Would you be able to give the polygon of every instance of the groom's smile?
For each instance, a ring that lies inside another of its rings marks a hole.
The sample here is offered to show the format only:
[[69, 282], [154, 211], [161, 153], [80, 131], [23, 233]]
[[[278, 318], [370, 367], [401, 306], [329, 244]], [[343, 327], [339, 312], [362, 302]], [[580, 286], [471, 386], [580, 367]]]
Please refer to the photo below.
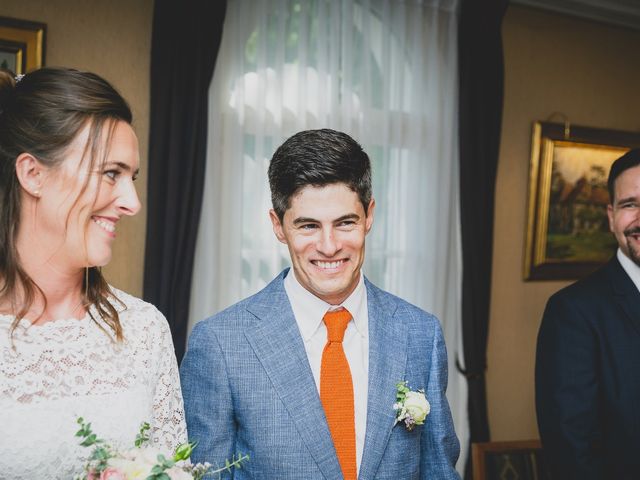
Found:
[[319, 260], [315, 261], [312, 260], [312, 263], [324, 271], [335, 270], [344, 265], [348, 260], [344, 259], [346, 260], [330, 261], [323, 261]]
[[291, 197], [290, 206], [286, 211], [282, 223], [274, 211], [270, 212], [274, 232], [279, 240], [287, 245], [290, 253], [296, 278], [305, 289], [330, 304], [340, 304], [348, 297], [358, 283], [365, 250], [365, 237], [371, 228], [373, 221], [374, 200], [369, 203], [367, 215], [357, 194], [342, 182], [319, 187], [306, 186]]

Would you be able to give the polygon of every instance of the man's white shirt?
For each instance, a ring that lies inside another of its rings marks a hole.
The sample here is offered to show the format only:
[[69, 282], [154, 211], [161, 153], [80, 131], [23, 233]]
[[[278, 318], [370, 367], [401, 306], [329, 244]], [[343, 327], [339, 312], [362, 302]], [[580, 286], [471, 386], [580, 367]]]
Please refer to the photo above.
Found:
[[330, 305], [301, 286], [292, 268], [284, 280], [284, 286], [303, 340], [307, 356], [318, 391], [320, 391], [320, 373], [322, 353], [327, 340], [327, 330], [322, 318], [327, 311], [343, 307], [351, 313], [353, 319], [348, 323], [343, 342], [343, 347], [350, 369], [353, 382], [356, 444], [356, 458], [358, 473], [360, 468], [364, 445], [366, 425], [368, 389], [369, 345], [367, 295], [362, 272], [357, 286], [348, 298], [340, 305]]
[[624, 254], [620, 248], [618, 248], [617, 253], [617, 258], [621, 265], [625, 271], [629, 276], [635, 285], [640, 292], [640, 267], [636, 264]]

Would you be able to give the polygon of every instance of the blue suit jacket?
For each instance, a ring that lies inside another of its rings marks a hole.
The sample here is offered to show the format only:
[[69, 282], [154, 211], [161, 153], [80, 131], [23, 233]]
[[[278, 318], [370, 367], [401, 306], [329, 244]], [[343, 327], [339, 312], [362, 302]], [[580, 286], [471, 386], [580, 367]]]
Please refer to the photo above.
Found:
[[[341, 479], [342, 475], [320, 400], [296, 321], [283, 285], [286, 269], [263, 290], [197, 325], [191, 335], [187, 352], [181, 366], [181, 378], [190, 440], [200, 441], [192, 457], [195, 461], [221, 464], [235, 453], [250, 454], [250, 462], [222, 477], [238, 479]], [[455, 469], [459, 448], [445, 394], [447, 382], [447, 362], [445, 346], [439, 323], [435, 317], [377, 288], [365, 280], [368, 299], [370, 349], [368, 403], [364, 451], [358, 479], [459, 479]], [[401, 423], [394, 427], [396, 383], [406, 379], [413, 389], [424, 388], [432, 409], [424, 424], [408, 432]]]

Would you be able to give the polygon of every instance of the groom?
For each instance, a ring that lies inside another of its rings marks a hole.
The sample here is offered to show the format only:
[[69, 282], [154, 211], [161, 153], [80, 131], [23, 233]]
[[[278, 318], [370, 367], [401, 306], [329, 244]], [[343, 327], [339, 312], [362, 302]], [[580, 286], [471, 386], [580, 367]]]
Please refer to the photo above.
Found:
[[[459, 479], [454, 467], [460, 450], [446, 398], [447, 360], [442, 333], [437, 318], [372, 285], [361, 273], [365, 249], [365, 237], [373, 225], [375, 203], [371, 195], [370, 158], [352, 138], [341, 132], [326, 129], [300, 132], [287, 140], [275, 153], [268, 168], [273, 208], [269, 213], [276, 239], [287, 245], [293, 268], [284, 270], [261, 291], [195, 326], [180, 370], [190, 439], [199, 441], [192, 458], [196, 461], [220, 462], [236, 453], [250, 454], [250, 460], [223, 478], [246, 479], [394, 479]], [[412, 391], [404, 402], [412, 416], [396, 423], [397, 383], [406, 381]], [[431, 412], [422, 420], [426, 411], [425, 395]]]

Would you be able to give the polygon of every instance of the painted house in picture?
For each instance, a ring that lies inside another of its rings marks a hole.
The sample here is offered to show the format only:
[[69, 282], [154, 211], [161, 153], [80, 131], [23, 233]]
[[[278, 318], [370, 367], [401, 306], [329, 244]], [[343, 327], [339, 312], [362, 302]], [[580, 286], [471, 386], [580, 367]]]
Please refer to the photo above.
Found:
[[556, 145], [554, 151], [550, 190], [546, 248], [546, 258], [567, 261], [606, 261], [615, 250], [617, 243], [609, 230], [607, 214], [607, 207], [609, 200], [607, 181], [610, 165], [625, 151], [615, 148], [573, 144], [569, 146]]

